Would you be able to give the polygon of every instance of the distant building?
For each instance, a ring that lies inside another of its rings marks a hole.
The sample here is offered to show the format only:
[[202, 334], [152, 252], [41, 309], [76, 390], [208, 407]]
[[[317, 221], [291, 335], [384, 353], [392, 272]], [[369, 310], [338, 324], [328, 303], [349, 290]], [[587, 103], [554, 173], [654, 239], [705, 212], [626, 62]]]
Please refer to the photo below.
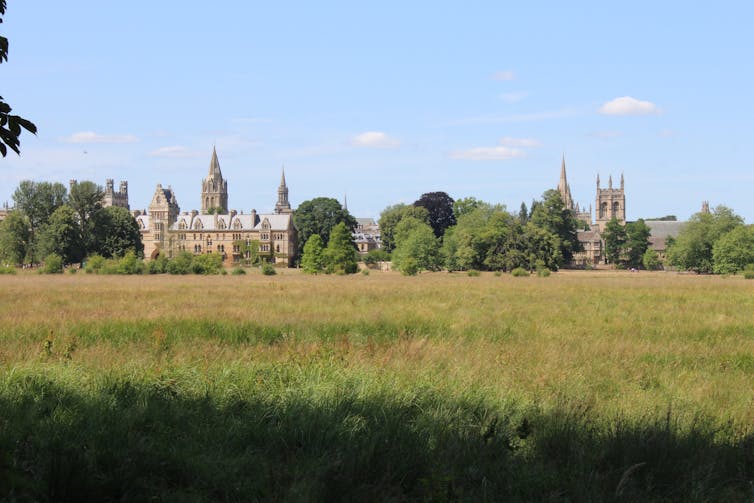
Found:
[[128, 181], [120, 181], [119, 188], [117, 192], [114, 189], [114, 179], [107, 179], [102, 203], [103, 207], [108, 207], [112, 206], [117, 207], [121, 207], [130, 210], [128, 198]]
[[379, 227], [373, 218], [356, 218], [357, 224], [356, 228], [353, 234], [353, 238], [360, 254], [365, 254], [373, 250], [381, 248], [381, 237]]

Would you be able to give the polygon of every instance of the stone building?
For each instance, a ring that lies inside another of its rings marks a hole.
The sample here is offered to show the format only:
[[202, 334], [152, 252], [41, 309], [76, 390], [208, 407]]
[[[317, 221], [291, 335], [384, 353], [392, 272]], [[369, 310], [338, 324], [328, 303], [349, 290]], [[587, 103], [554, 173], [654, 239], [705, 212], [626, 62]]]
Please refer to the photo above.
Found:
[[102, 205], [105, 207], [113, 206], [118, 207], [122, 207], [130, 210], [128, 199], [128, 181], [120, 181], [118, 192], [114, 190], [114, 179], [107, 179], [106, 182]]
[[352, 235], [355, 243], [360, 254], [365, 254], [373, 250], [381, 248], [381, 237], [379, 227], [373, 218], [356, 218], [357, 225], [355, 230]]
[[596, 207], [596, 213], [595, 218], [599, 231], [603, 232], [607, 223], [615, 217], [621, 225], [625, 225], [626, 219], [624, 180], [623, 174], [621, 174], [619, 189], [613, 188], [612, 180], [612, 176], [609, 177], [608, 188], [604, 189], [600, 187], [600, 178], [597, 174]]
[[223, 178], [215, 148], [213, 150], [208, 174], [201, 184], [201, 211], [181, 212], [172, 188], [165, 189], [158, 183], [147, 213], [137, 212], [135, 216], [141, 230], [145, 257], [153, 259], [163, 252], [170, 257], [184, 251], [196, 254], [217, 252], [221, 254], [226, 264], [240, 263], [256, 254], [263, 259], [278, 264], [290, 266], [295, 258], [297, 234], [293, 222], [284, 173], [278, 191], [278, 197], [274, 214], [259, 214], [253, 209], [248, 213], [227, 210], [228, 202], [227, 180]]

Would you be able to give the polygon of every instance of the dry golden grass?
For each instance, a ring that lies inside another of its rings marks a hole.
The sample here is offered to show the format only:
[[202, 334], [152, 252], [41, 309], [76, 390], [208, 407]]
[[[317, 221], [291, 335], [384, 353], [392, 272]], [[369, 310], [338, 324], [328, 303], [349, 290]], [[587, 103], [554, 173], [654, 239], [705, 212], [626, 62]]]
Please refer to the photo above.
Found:
[[[467, 389], [482, 390], [494, 401], [510, 398], [547, 406], [564, 399], [577, 399], [604, 413], [626, 413], [632, 417], [658, 414], [670, 408], [683, 418], [702, 413], [721, 421], [733, 421], [742, 431], [752, 432], [754, 417], [754, 282], [731, 278], [656, 273], [598, 272], [560, 272], [548, 278], [436, 273], [407, 278], [392, 273], [346, 276], [308, 276], [285, 270], [275, 278], [259, 275], [208, 277], [147, 276], [141, 277], [76, 275], [50, 276], [24, 275], [0, 277], [0, 365], [6, 369], [76, 365], [84, 374], [109, 371], [153, 373], [168, 368], [219, 376], [226, 369], [261, 363], [365, 377], [358, 382], [392, 382], [398, 391], [422, 383], [454, 396], [462, 396]], [[271, 339], [232, 339], [239, 333], [270, 330]], [[49, 336], [53, 346], [48, 355], [43, 346]]]

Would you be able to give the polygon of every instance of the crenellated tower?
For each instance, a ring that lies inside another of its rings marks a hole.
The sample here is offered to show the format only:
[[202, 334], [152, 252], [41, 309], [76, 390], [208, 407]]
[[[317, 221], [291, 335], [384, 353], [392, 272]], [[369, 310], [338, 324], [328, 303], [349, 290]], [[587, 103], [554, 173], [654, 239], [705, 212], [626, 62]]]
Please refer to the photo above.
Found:
[[608, 188], [601, 188], [599, 175], [597, 175], [596, 204], [596, 222], [600, 231], [604, 231], [606, 225], [612, 218], [616, 218], [620, 224], [625, 225], [626, 221], [625, 195], [623, 174], [621, 174], [620, 183], [620, 188], [613, 188], [612, 176], [609, 177]]
[[215, 148], [214, 146], [208, 175], [202, 182], [201, 205], [201, 213], [206, 214], [211, 210], [215, 210], [215, 212], [224, 214], [228, 212], [228, 199], [227, 180], [223, 179]]

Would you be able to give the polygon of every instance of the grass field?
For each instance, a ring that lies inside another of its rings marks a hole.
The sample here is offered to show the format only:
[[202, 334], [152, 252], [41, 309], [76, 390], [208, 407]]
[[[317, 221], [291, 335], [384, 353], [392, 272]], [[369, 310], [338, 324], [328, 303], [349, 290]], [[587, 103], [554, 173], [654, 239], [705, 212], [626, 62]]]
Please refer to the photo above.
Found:
[[0, 278], [0, 497], [22, 500], [278, 500], [640, 500], [751, 501], [754, 478], [754, 282], [741, 279], [656, 273], [560, 272], [548, 278], [436, 273], [409, 278], [390, 273], [310, 277], [287, 270], [276, 276], [169, 277], [165, 276], [19, 275]]

